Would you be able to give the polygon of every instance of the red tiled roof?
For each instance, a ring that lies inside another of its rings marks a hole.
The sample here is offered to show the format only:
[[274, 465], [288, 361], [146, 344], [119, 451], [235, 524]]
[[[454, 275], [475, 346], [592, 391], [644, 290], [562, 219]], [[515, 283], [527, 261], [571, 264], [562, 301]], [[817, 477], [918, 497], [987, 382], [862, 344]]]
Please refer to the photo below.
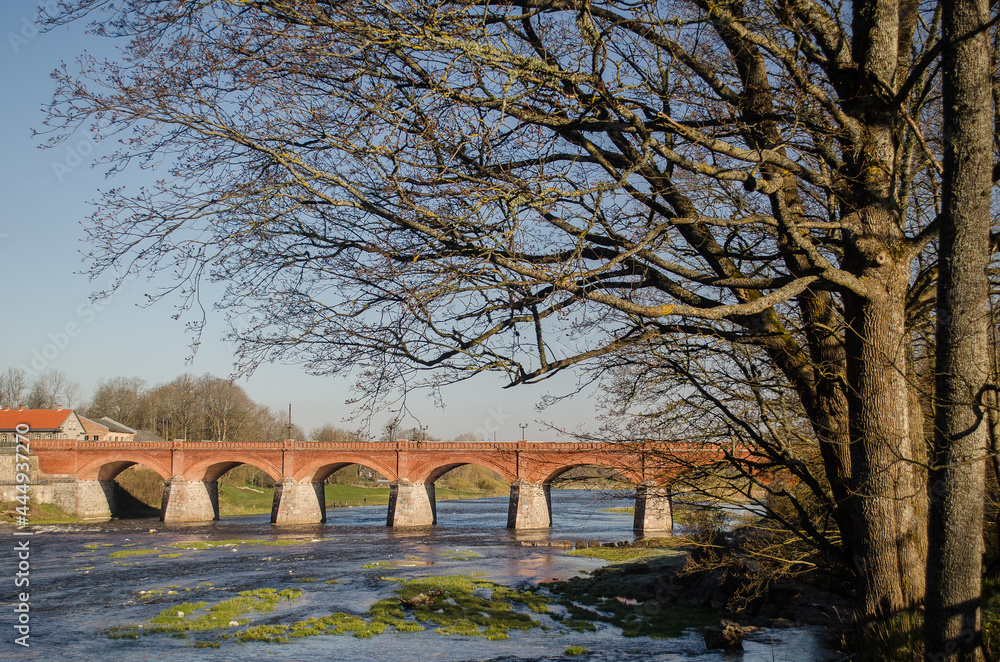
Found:
[[68, 417], [73, 414], [73, 410], [69, 409], [58, 410], [54, 409], [0, 409], [0, 430], [14, 430], [18, 425], [27, 424], [32, 431], [39, 430], [54, 430], [62, 427]]

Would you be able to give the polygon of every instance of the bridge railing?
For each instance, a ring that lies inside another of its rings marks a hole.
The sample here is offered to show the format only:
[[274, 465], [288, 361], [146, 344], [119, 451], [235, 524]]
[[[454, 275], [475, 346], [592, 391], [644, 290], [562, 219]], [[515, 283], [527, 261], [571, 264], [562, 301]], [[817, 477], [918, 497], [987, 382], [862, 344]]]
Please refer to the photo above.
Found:
[[[598, 452], [621, 451], [628, 453], [666, 451], [673, 453], [718, 453], [721, 447], [730, 448], [727, 444], [703, 444], [652, 442], [618, 443], [559, 441], [555, 442], [513, 441], [494, 442], [490, 441], [417, 441], [375, 442], [371, 441], [353, 442], [278, 441], [256, 442], [232, 441], [188, 441], [180, 440], [147, 442], [125, 441], [82, 441], [74, 439], [31, 439], [32, 448], [58, 450], [112, 450], [116, 449], [143, 450], [217, 450], [266, 451], [289, 450], [318, 451], [392, 451], [399, 450], [442, 451], [446, 452], [495, 450], [500, 451], [544, 452], [553, 450], [566, 451], [594, 451]], [[4, 448], [16, 446], [15, 442], [0, 442], [0, 453]]]

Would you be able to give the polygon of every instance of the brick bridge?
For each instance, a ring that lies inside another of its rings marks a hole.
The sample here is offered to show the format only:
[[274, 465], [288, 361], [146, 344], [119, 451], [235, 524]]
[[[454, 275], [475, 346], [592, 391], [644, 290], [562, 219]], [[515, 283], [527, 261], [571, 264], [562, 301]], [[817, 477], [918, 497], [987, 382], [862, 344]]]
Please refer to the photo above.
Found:
[[31, 439], [31, 455], [38, 459], [39, 469], [54, 486], [54, 502], [80, 518], [109, 518], [115, 513], [114, 478], [127, 468], [140, 463], [164, 478], [161, 519], [166, 522], [210, 521], [219, 518], [217, 479], [240, 464], [253, 465], [276, 481], [271, 521], [277, 524], [326, 522], [323, 481], [332, 473], [351, 464], [359, 464], [379, 472], [391, 481], [387, 520], [388, 526], [422, 526], [436, 524], [434, 481], [453, 468], [471, 463], [492, 469], [511, 484], [507, 527], [515, 529], [537, 529], [551, 526], [550, 484], [573, 466], [596, 466], [608, 468], [636, 487], [634, 525], [636, 533], [647, 536], [669, 535], [673, 525], [668, 484], [689, 464], [707, 464], [722, 458], [719, 448], [669, 445], [653, 443], [623, 444], [561, 442], [355, 442], [335, 443], [290, 441], [274, 442], [119, 442]]

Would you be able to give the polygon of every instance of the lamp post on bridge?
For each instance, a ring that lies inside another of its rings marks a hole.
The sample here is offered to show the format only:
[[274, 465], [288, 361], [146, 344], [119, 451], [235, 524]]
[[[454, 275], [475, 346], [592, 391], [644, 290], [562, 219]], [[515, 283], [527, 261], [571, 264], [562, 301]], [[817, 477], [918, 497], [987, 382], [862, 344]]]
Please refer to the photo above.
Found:
[[522, 434], [521, 440], [525, 440], [525, 431], [529, 424], [519, 423], [519, 427], [521, 428]]

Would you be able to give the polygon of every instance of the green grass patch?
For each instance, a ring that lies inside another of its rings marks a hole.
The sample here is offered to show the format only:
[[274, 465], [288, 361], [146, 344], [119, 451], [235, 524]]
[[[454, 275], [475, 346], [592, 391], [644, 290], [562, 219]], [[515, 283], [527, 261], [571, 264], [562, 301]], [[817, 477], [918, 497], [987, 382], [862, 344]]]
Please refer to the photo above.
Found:
[[[31, 524], [55, 524], [80, 521], [53, 504], [43, 503], [32, 501], [29, 506], [29, 519]], [[0, 523], [14, 523], [20, 515], [15, 508], [24, 506], [17, 502], [0, 502]]]
[[272, 512], [274, 492], [273, 488], [257, 488], [249, 489], [245, 487], [219, 481], [219, 510], [221, 516], [232, 515], [261, 514]]
[[326, 484], [325, 489], [325, 499], [328, 507], [375, 505], [387, 505], [389, 500], [389, 487], [365, 487], [341, 484]]
[[[402, 623], [439, 626], [434, 631], [446, 635], [483, 636], [499, 639], [510, 630], [527, 630], [541, 625], [528, 614], [514, 609], [516, 605], [536, 613], [548, 613], [549, 599], [534, 592], [515, 589], [476, 577], [455, 575], [449, 576], [401, 580], [395, 597], [378, 601], [367, 612], [374, 621], [381, 621], [398, 629]], [[429, 595], [431, 591], [443, 591], [433, 602], [405, 609], [399, 599], [412, 599], [421, 594]]]
[[129, 624], [131, 625], [115, 626], [109, 627], [101, 632], [110, 639], [129, 639], [134, 640], [139, 639], [142, 631], [142, 626], [135, 624]]
[[121, 550], [110, 553], [110, 558], [125, 558], [135, 556], [141, 556], [145, 555], [156, 554], [161, 551], [157, 549], [130, 549], [126, 550]]
[[205, 602], [185, 602], [165, 608], [157, 615], [142, 625], [113, 626], [103, 631], [105, 635], [112, 639], [125, 638], [138, 638], [138, 635], [171, 634], [181, 632], [203, 631], [230, 627], [229, 623], [236, 621], [240, 626], [247, 624], [247, 619], [238, 617], [252, 613], [272, 612], [281, 601], [292, 601], [303, 595], [300, 589], [285, 589], [280, 591], [270, 588], [241, 592], [235, 597], [210, 606]]
[[587, 652], [585, 648], [581, 646], [574, 646], [568, 648], [564, 650], [564, 655], [568, 656], [572, 656], [581, 655]]
[[[496, 640], [508, 639], [511, 631], [544, 627], [532, 614], [548, 614], [552, 599], [535, 591], [514, 589], [471, 574], [410, 579], [389, 579], [397, 584], [394, 596], [377, 601], [362, 616], [340, 612], [320, 618], [311, 618], [288, 624], [275, 623], [249, 625], [248, 615], [273, 611], [281, 601], [298, 599], [303, 593], [298, 589], [275, 590], [271, 588], [240, 592], [236, 597], [211, 605], [206, 602], [185, 602], [168, 607], [144, 623], [114, 626], [101, 631], [105, 636], [115, 639], [135, 639], [145, 635], [177, 635], [192, 632], [218, 630], [218, 639], [245, 642], [283, 643], [292, 639], [323, 635], [349, 635], [359, 638], [371, 638], [387, 631], [412, 632], [430, 629], [444, 636], [473, 636]], [[401, 600], [412, 600], [422, 594], [434, 596], [432, 601], [407, 608]], [[594, 628], [589, 622], [562, 621], [567, 628], [581, 631]], [[155, 589], [140, 594], [144, 598], [161, 595], [164, 591]], [[303, 578], [299, 581], [319, 581], [313, 578]]]
[[[405, 580], [395, 579], [399, 584], [394, 597], [378, 601], [365, 613], [365, 618], [340, 612], [321, 618], [312, 618], [288, 625], [274, 624], [252, 627], [231, 636], [234, 640], [282, 643], [294, 638], [322, 635], [351, 635], [360, 639], [376, 636], [391, 628], [398, 632], [420, 631], [430, 627], [441, 635], [481, 636], [494, 640], [507, 639], [509, 630], [524, 630], [537, 627], [541, 624], [523, 611], [515, 611], [516, 604], [536, 613], [547, 613], [549, 600], [531, 591], [521, 591], [471, 576], [447, 576]], [[399, 599], [410, 599], [433, 591], [442, 591], [432, 603], [405, 608]]]
[[177, 552], [179, 553], [166, 553], [160, 554], [159, 553], [158, 558], [176, 558], [181, 556], [181, 553]]

